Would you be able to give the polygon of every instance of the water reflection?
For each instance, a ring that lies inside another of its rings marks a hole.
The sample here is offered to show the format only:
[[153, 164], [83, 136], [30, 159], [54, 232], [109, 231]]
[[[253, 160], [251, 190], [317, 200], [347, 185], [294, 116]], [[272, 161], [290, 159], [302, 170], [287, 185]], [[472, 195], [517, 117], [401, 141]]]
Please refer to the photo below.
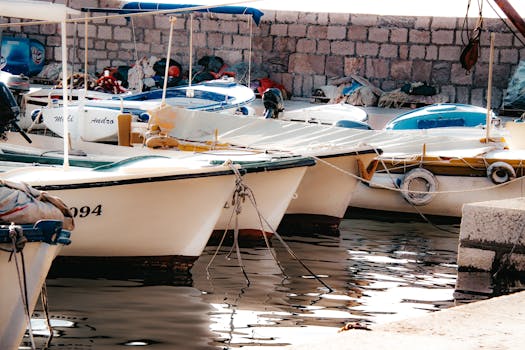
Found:
[[[456, 274], [457, 233], [443, 231], [424, 223], [394, 223], [351, 219], [342, 221], [340, 236], [311, 235], [307, 237], [291, 235], [284, 238], [295, 253], [333, 292], [317, 280], [273, 237], [271, 250], [264, 246], [241, 247], [242, 260], [248, 280], [244, 277], [235, 254], [229, 254], [230, 247], [222, 248], [207, 273], [206, 268], [215, 253], [216, 246], [209, 246], [193, 268], [189, 285], [177, 285], [177, 279], [158, 282], [136, 279], [78, 278], [64, 277], [47, 279], [52, 321], [56, 326], [51, 348], [70, 349], [113, 349], [123, 346], [137, 346], [156, 349], [273, 348], [336, 333], [347, 322], [359, 322], [365, 324], [388, 322], [452, 306]], [[446, 226], [451, 231], [458, 230], [458, 226]], [[272, 253], [276, 256], [284, 272], [273, 258]]]

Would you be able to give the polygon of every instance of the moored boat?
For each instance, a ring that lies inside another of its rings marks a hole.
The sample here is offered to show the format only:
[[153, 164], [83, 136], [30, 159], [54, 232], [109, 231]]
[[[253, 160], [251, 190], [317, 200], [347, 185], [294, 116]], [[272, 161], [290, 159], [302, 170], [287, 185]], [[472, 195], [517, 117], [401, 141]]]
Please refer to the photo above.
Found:
[[372, 177], [359, 184], [350, 204], [350, 207], [387, 211], [453, 217], [461, 217], [463, 204], [467, 203], [519, 197], [523, 195], [525, 152], [521, 149], [503, 149], [499, 146], [488, 146], [484, 149], [458, 149], [454, 151], [438, 151], [428, 154], [399, 155], [390, 157], [386, 155], [378, 158], [378, 168]]
[[[69, 231], [62, 230], [62, 222], [54, 220], [49, 221], [43, 220], [31, 225], [0, 225], [0, 279], [2, 287], [0, 298], [0, 348], [8, 350], [18, 348], [29, 323], [29, 319], [33, 311], [48, 272], [55, 257], [63, 246], [70, 243]], [[14, 252], [13, 245], [10, 236], [13, 232], [15, 237], [19, 235], [20, 240], [27, 239], [27, 241], [18, 251]]]
[[[425, 129], [449, 127], [474, 127], [486, 125], [487, 117], [487, 109], [480, 107], [466, 104], [448, 103], [442, 103], [423, 107], [403, 113], [392, 119], [385, 125], [385, 129], [390, 130]], [[494, 114], [491, 110], [490, 115], [490, 120], [497, 120]]]
[[[87, 141], [117, 141], [118, 132], [116, 114], [107, 111], [117, 110], [120, 114], [127, 113], [133, 115], [133, 120], [147, 122], [147, 111], [160, 105], [162, 98], [162, 89], [138, 93], [116, 95], [94, 91], [87, 91], [76, 89], [72, 95], [77, 97], [77, 101], [69, 106], [69, 115], [70, 133], [72, 138], [81, 138]], [[230, 79], [218, 79], [197, 84], [167, 88], [165, 102], [171, 105], [191, 109], [213, 111], [228, 113], [235, 113], [242, 107], [250, 104], [255, 98], [254, 92], [249, 88], [239, 84]], [[24, 112], [19, 125], [26, 129], [40, 125], [61, 136], [63, 135], [63, 113], [60, 94], [61, 90], [45, 88], [26, 93], [23, 98], [24, 104], [22, 108]]]

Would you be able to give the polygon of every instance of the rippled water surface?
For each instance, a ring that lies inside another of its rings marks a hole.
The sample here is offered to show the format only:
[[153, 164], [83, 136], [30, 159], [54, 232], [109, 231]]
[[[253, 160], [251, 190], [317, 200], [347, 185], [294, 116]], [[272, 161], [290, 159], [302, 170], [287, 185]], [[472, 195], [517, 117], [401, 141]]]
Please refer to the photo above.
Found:
[[[447, 225], [440, 230], [426, 223], [394, 223], [349, 219], [342, 222], [340, 236], [311, 236], [287, 235], [284, 240], [307, 267], [322, 279], [322, 283], [313, 277], [276, 238], [272, 238], [271, 251], [263, 245], [240, 248], [246, 278], [241, 269], [235, 252], [229, 255], [230, 246], [223, 247], [215, 257], [216, 246], [209, 246], [193, 268], [191, 279], [179, 281], [161, 279], [135, 280], [63, 278], [51, 278], [47, 280], [50, 315], [55, 334], [49, 347], [59, 349], [113, 349], [135, 347], [157, 349], [204, 349], [223, 348], [268, 349], [298, 343], [335, 333], [348, 322], [358, 322], [363, 325], [390, 322], [452, 306], [456, 274], [456, 257], [459, 226]], [[34, 320], [35, 333], [45, 335], [43, 322]], [[37, 340], [41, 343], [46, 339], [40, 335]]]

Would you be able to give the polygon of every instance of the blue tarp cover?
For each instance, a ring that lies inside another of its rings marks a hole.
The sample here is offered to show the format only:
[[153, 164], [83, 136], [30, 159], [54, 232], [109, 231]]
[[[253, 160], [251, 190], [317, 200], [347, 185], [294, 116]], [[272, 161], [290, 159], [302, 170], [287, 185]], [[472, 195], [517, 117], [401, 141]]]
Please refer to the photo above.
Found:
[[[195, 7], [202, 6], [204, 5], [186, 4], [165, 3], [145, 2], [130, 2], [123, 5], [121, 9], [128, 10], [139, 10], [154, 11], [175, 9], [173, 10]], [[220, 13], [227, 14], [238, 14], [251, 15], [255, 23], [259, 26], [260, 20], [264, 13], [258, 9], [242, 6], [217, 6], [217, 7], [195, 10], [199, 12]]]

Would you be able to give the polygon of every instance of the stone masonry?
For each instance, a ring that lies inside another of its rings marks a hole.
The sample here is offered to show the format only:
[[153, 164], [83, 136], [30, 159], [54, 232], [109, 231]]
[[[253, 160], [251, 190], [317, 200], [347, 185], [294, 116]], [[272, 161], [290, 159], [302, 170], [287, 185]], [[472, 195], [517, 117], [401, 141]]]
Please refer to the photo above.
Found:
[[[469, 74], [462, 68], [459, 59], [466, 37], [477, 20], [471, 17], [466, 25], [463, 18], [413, 17], [398, 17], [356, 14], [265, 11], [261, 24], [257, 26], [245, 15], [224, 15], [197, 13], [193, 14], [193, 64], [203, 55], [216, 55], [222, 57], [228, 65], [251, 60], [251, 78], [267, 77], [283, 85], [294, 97], [310, 97], [315, 88], [329, 83], [332, 79], [356, 74], [365, 78], [384, 91], [391, 91], [408, 82], [425, 81], [437, 87], [441, 93], [448, 95], [451, 102], [470, 103], [485, 107], [489, 66], [489, 32], [495, 32], [494, 72], [492, 102], [494, 108], [499, 108], [509, 80], [520, 59], [525, 59], [525, 48], [500, 19], [485, 19], [478, 62]], [[128, 20], [121, 18], [92, 20], [88, 25], [89, 73], [101, 72], [106, 66], [133, 65], [137, 58], [155, 56], [165, 58], [169, 33], [169, 17], [164, 15], [149, 15]], [[43, 26], [11, 27], [4, 31], [4, 35], [27, 36], [40, 40], [47, 46], [46, 58], [49, 63], [60, 58], [60, 36], [56, 25], [48, 24]], [[176, 15], [172, 57], [187, 69], [189, 65], [189, 41], [190, 15]], [[85, 41], [83, 23], [68, 25], [69, 56], [76, 58], [76, 69], [83, 67]], [[66, 4], [72, 8], [93, 7], [118, 7], [120, 2], [113, 0], [67, 0]]]

